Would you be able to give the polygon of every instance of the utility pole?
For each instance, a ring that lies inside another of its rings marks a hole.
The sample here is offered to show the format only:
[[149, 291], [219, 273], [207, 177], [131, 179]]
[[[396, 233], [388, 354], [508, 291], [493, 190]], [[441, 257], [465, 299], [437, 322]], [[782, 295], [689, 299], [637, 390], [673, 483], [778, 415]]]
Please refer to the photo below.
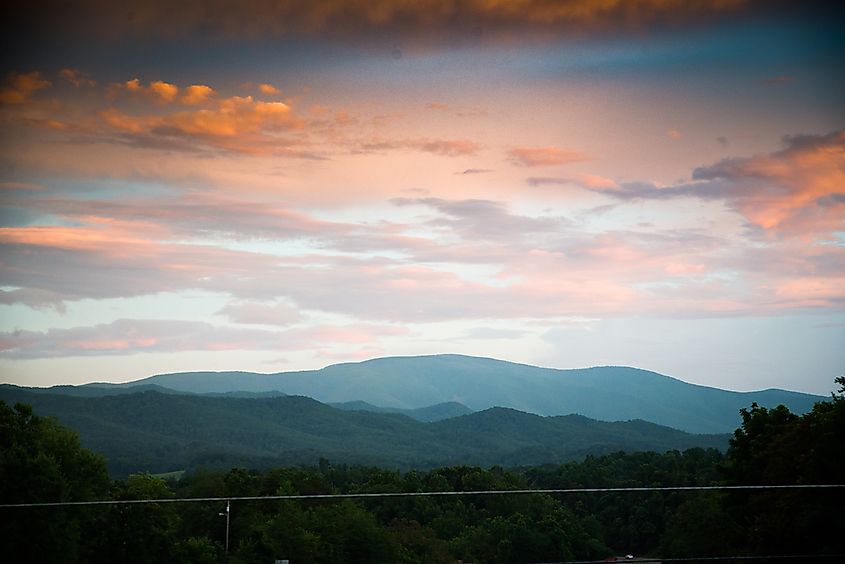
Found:
[[[230, 500], [227, 500], [227, 504], [225, 514], [226, 520], [226, 529], [225, 548], [227, 554], [229, 550], [229, 535], [230, 513]], [[220, 513], [217, 515], [223, 516], [224, 513]]]

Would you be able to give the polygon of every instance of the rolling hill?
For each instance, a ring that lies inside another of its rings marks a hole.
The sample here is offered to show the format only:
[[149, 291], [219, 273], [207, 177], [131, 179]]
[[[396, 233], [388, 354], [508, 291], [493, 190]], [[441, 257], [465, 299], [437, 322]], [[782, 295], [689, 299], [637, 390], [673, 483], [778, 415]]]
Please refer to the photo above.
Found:
[[139, 471], [165, 472], [199, 466], [236, 466], [265, 467], [284, 464], [314, 463], [322, 456], [338, 462], [371, 464], [402, 468], [426, 468], [445, 465], [466, 464], [515, 466], [566, 461], [619, 450], [664, 450], [698, 447], [725, 448], [728, 435], [694, 435], [642, 421], [603, 422], [576, 415], [545, 417], [500, 407], [429, 423], [420, 422], [400, 414], [340, 410], [300, 395], [256, 398], [216, 397], [187, 394], [163, 394], [156, 391], [89, 397], [33, 392], [9, 386], [0, 388], [0, 398], [8, 403], [22, 402], [32, 404], [37, 414], [51, 416], [80, 434], [83, 445], [106, 456], [111, 472], [118, 475]]
[[250, 392], [256, 393], [277, 391], [292, 395], [303, 395], [327, 403], [362, 401], [378, 407], [412, 410], [446, 402], [457, 402], [475, 411], [501, 406], [545, 416], [576, 414], [604, 421], [620, 421], [639, 419], [695, 433], [721, 433], [733, 431], [740, 423], [739, 410], [754, 403], [768, 408], [784, 403], [792, 412], [803, 413], [824, 397], [775, 389], [750, 392], [737, 392], [691, 384], [647, 370], [625, 367], [600, 367], [568, 370], [545, 368], [491, 359], [458, 355], [429, 356], [380, 358], [363, 362], [332, 365], [319, 370], [259, 374], [246, 372], [194, 372], [157, 375], [126, 384], [94, 384], [80, 387], [125, 391], [136, 386], [159, 386], [175, 391], [201, 393]]

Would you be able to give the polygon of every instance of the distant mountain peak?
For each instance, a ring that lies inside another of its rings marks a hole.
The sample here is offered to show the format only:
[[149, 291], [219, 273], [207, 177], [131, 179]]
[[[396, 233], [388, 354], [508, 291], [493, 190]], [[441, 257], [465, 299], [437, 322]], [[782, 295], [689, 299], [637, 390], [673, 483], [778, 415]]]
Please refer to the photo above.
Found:
[[757, 392], [736, 392], [692, 384], [646, 369], [621, 366], [599, 366], [576, 369], [547, 368], [490, 358], [448, 353], [444, 354], [376, 358], [358, 362], [334, 364], [321, 369], [262, 374], [239, 371], [215, 372], [195, 372], [163, 374], [108, 388], [133, 387], [155, 385], [175, 392], [249, 395], [275, 393], [309, 396], [326, 403], [367, 402], [370, 411], [392, 411], [427, 420], [435, 420], [460, 414], [461, 408], [449, 407], [449, 402], [457, 402], [467, 411], [480, 411], [497, 406], [545, 416], [579, 413], [591, 418], [607, 421], [624, 421], [638, 419], [692, 432], [713, 433], [733, 431], [740, 423], [739, 410], [754, 402], [771, 408], [783, 402], [794, 412], [803, 413], [825, 397], [780, 390], [765, 390]]

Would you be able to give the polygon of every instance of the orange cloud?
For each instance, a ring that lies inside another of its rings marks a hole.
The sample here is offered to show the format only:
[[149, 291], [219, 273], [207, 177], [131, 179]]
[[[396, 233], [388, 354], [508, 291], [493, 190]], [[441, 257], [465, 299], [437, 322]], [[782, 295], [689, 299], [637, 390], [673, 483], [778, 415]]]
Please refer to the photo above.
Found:
[[51, 82], [42, 78], [39, 72], [35, 71], [25, 74], [11, 73], [6, 79], [6, 85], [0, 89], [0, 103], [5, 104], [20, 104], [26, 102], [33, 93], [51, 86]]
[[[113, 107], [95, 110], [89, 106], [55, 105], [44, 109], [50, 112], [26, 117], [17, 121], [23, 126], [78, 136], [88, 142], [117, 143], [126, 146], [173, 151], [201, 151], [216, 149], [237, 153], [259, 155], [277, 154], [300, 158], [325, 158], [308, 148], [321, 140], [321, 135], [332, 135], [332, 128], [352, 123], [353, 119], [344, 112], [335, 112], [332, 124], [320, 123], [311, 116], [306, 119], [295, 114], [289, 104], [281, 101], [258, 100], [251, 96], [235, 96], [220, 98], [214, 88], [201, 83], [184, 87], [161, 80], [155, 80], [145, 84], [137, 77], [124, 82], [112, 84], [106, 90]], [[3, 91], [3, 101], [18, 104], [28, 98], [33, 91], [51, 84], [35, 72], [27, 75], [13, 75], [8, 79], [9, 87]], [[468, 145], [439, 143], [435, 141], [425, 150], [447, 154], [456, 154], [472, 149]], [[89, 78], [75, 69], [64, 69], [59, 75], [69, 82], [84, 85]], [[318, 136], [311, 140], [305, 133], [290, 135], [294, 131], [302, 131], [307, 123]], [[149, 104], [127, 103], [126, 95], [138, 101], [155, 102], [155, 108]], [[330, 116], [332, 112], [327, 108], [322, 112]], [[353, 142], [341, 140], [347, 146]]]
[[[293, 115], [290, 106], [282, 102], [266, 102], [254, 100], [251, 96], [243, 97], [236, 96], [213, 102], [214, 107], [188, 111], [179, 111], [167, 114], [128, 115], [113, 107], [100, 113], [103, 122], [112, 129], [121, 133], [145, 137], [144, 146], [156, 146], [155, 141], [177, 138], [231, 151], [256, 154], [268, 152], [268, 146], [273, 144], [273, 136], [280, 131], [301, 128], [305, 122]], [[201, 96], [206, 99], [209, 91], [203, 89]]]
[[112, 108], [99, 113], [103, 120], [111, 127], [120, 131], [136, 134], [143, 133], [147, 127], [144, 123], [143, 119], [130, 117]]
[[76, 69], [64, 68], [59, 71], [59, 76], [69, 82], [76, 87], [92, 87], [96, 85], [96, 81], [92, 79], [86, 74]]
[[262, 94], [266, 94], [271, 95], [280, 94], [280, 90], [274, 86], [270, 84], [264, 83], [258, 84], [258, 89]]
[[[156, 81], [145, 88], [137, 77], [122, 83], [113, 84], [109, 90], [111, 96], [116, 96], [122, 91], [134, 94], [143, 95], [155, 99], [160, 102], [172, 101], [172, 100], [178, 92], [178, 87], [161, 81]], [[155, 89], [153, 84], [158, 85]], [[163, 91], [164, 96], [160, 96]]]
[[282, 102], [269, 102], [255, 101], [251, 96], [243, 97], [236, 96], [221, 101], [215, 109], [176, 113], [165, 117], [157, 127], [174, 128], [184, 134], [218, 137], [232, 137], [249, 132], [254, 132], [267, 127], [294, 126], [297, 122], [291, 114], [291, 107]]
[[133, 94], [146, 97], [158, 103], [167, 104], [177, 101], [186, 105], [196, 105], [206, 102], [214, 93], [213, 89], [204, 85], [192, 85], [182, 90], [176, 85], [160, 80], [152, 81], [145, 88], [137, 77], [122, 83], [113, 84], [109, 91], [113, 97], [123, 91]]
[[215, 92], [211, 87], [204, 85], [191, 85], [184, 89], [180, 102], [185, 105], [199, 105], [208, 102]]
[[543, 147], [519, 147], [511, 149], [508, 153], [511, 161], [515, 164], [527, 167], [546, 166], [566, 164], [586, 160], [587, 156], [577, 151], [551, 146]]
[[161, 81], [153, 81], [149, 87], [149, 91], [159, 98], [162, 102], [172, 102], [176, 97], [179, 91], [179, 88], [172, 84]]

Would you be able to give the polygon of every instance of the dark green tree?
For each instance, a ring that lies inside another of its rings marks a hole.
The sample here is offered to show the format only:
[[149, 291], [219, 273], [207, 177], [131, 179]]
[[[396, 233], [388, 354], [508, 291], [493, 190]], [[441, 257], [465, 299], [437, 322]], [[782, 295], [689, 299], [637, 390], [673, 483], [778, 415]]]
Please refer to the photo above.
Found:
[[[180, 524], [179, 508], [171, 503], [145, 503], [141, 504], [125, 504], [110, 506], [108, 513], [102, 528], [107, 537], [98, 555], [101, 562], [121, 562], [132, 563], [172, 561], [175, 556], [174, 551], [178, 539], [176, 535]], [[126, 480], [114, 483], [111, 494], [112, 498], [118, 500], [146, 500], [165, 499], [173, 497], [173, 493], [164, 480], [146, 473], [130, 475]]]
[[[0, 400], [0, 503], [9, 504], [38, 502], [81, 501], [106, 498], [110, 483], [103, 458], [81, 447], [76, 434], [50, 419], [34, 415], [30, 406], [18, 404], [11, 408]], [[4, 553], [15, 555], [15, 562], [72, 562], [83, 558], [91, 550], [92, 538], [83, 534], [91, 525], [97, 513], [79, 508], [36, 508], [2, 509], [0, 516], [0, 533]]]
[[[838, 394], [833, 394], [832, 401], [818, 402], [811, 411], [801, 416], [794, 415], [784, 406], [768, 409], [753, 405], [747, 410], [742, 410], [742, 426], [735, 432], [728, 454], [727, 476], [733, 485], [845, 484], [845, 400], [842, 395], [845, 380], [841, 377], [836, 380], [841, 387]], [[745, 545], [749, 551], [772, 553], [845, 553], [845, 538], [841, 533], [845, 528], [845, 519], [841, 510], [845, 497], [842, 491], [838, 490], [783, 490], [735, 493], [728, 497], [728, 508], [737, 517], [746, 533]]]

